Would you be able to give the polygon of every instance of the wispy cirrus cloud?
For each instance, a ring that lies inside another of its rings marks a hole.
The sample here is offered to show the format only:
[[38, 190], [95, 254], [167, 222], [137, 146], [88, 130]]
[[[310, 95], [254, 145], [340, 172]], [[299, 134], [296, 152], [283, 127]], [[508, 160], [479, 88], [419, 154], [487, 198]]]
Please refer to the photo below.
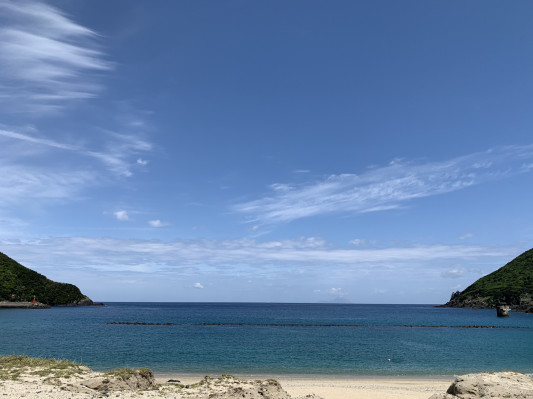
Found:
[[361, 174], [348, 174], [332, 175], [322, 180], [294, 186], [277, 183], [271, 185], [271, 194], [259, 199], [238, 204], [232, 209], [248, 216], [253, 223], [275, 224], [318, 215], [337, 213], [363, 213], [394, 209], [413, 199], [438, 195], [462, 189], [489, 181], [531, 171], [533, 158], [533, 145], [500, 147], [440, 162], [419, 163], [400, 161], [395, 161], [384, 167], [371, 169]]
[[13, 216], [18, 208], [32, 209], [34, 205], [41, 208], [48, 201], [56, 202], [66, 200], [72, 201], [78, 199], [85, 188], [100, 185], [102, 180], [94, 169], [79, 167], [79, 159], [76, 167], [65, 168], [63, 163], [57, 159], [57, 153], [75, 153], [77, 147], [40, 136], [0, 129], [0, 192], [0, 217], [4, 218]]
[[[19, 112], [46, 113], [64, 108], [75, 100], [95, 97], [101, 91], [100, 74], [114, 68], [97, 44], [98, 35], [94, 31], [75, 22], [60, 10], [41, 1], [31, 0], [18, 1], [12, 0], [0, 0], [0, 109], [10, 117]], [[4, 126], [0, 131], [0, 138], [12, 140], [0, 148], [0, 157], [11, 160], [12, 165], [23, 164], [27, 170], [29, 165], [35, 166], [36, 159], [17, 160], [13, 154], [32, 151], [40, 157], [53, 150], [65, 152], [53, 154], [64, 161], [64, 169], [67, 157], [82, 156], [80, 165], [80, 158], [76, 159], [75, 167], [66, 167], [76, 173], [76, 166], [94, 170], [91, 160], [96, 160], [114, 175], [131, 176], [133, 169], [146, 166], [147, 161], [138, 162], [139, 155], [151, 150], [151, 144], [142, 138], [145, 121], [136, 116], [126, 118], [128, 123], [134, 121], [134, 125], [124, 125], [118, 129], [91, 129], [90, 134], [63, 132], [63, 136], [75, 138], [69, 142], [56, 139], [51, 132], [42, 133], [34, 129], [30, 133]], [[14, 146], [17, 141], [21, 144], [11, 154], [5, 154], [7, 145]], [[44, 170], [51, 170], [50, 162], [39, 165]], [[118, 112], [113, 116], [119, 119], [124, 112]]]
[[49, 147], [67, 150], [80, 150], [75, 146], [74, 146], [52, 140], [45, 137], [36, 137], [26, 134], [9, 130], [0, 129], [0, 136], [13, 139], [27, 142], [32, 144], [36, 144]]
[[[223, 240], [175, 240], [171, 241], [80, 236], [76, 237], [53, 237], [18, 239], [9, 234], [9, 239], [0, 239], [0, 250], [24, 265], [58, 281], [68, 281], [86, 286], [85, 293], [115, 300], [139, 300], [139, 293], [153, 290], [154, 286], [167, 288], [164, 298], [179, 285], [190, 290], [198, 281], [204, 287], [214, 287], [215, 295], [210, 300], [257, 300], [263, 295], [271, 301], [273, 289], [277, 300], [285, 301], [346, 300], [368, 301], [368, 295], [372, 295], [372, 289], [387, 289], [402, 296], [405, 290], [415, 292], [410, 300], [415, 302], [420, 284], [438, 288], [436, 304], [447, 298], [451, 290], [449, 277], [454, 277], [459, 284], [467, 283], [460, 269], [449, 271], [450, 265], [460, 264], [469, 270], [479, 270], [476, 274], [487, 273], [519, 253], [522, 248], [485, 246], [447, 245], [428, 245], [394, 246], [364, 249], [339, 246], [314, 237], [279, 241], [259, 241], [247, 239]], [[135, 288], [129, 291], [121, 285], [122, 281], [133, 281]], [[236, 296], [223, 296], [221, 289]], [[172, 300], [184, 300], [174, 296]], [[154, 300], [148, 295], [145, 300]], [[116, 290], [118, 296], [111, 297]]]
[[0, 206], [20, 205], [22, 201], [25, 203], [31, 199], [33, 201], [39, 201], [44, 199], [53, 200], [74, 199], [79, 193], [81, 188], [90, 185], [94, 185], [98, 183], [97, 176], [88, 171], [67, 171], [56, 169], [42, 170], [41, 168], [22, 165], [11, 165], [0, 162], [0, 167], [2, 171], [0, 175]]
[[510, 256], [514, 251], [503, 248], [489, 248], [481, 246], [443, 245], [418, 245], [407, 247], [395, 247], [364, 249], [336, 247], [320, 239], [311, 237], [296, 240], [270, 241], [261, 242], [249, 239], [231, 240], [178, 240], [167, 242], [156, 240], [146, 240], [87, 237], [52, 237], [27, 241], [15, 240], [0, 241], [0, 250], [30, 264], [51, 265], [66, 267], [90, 267], [105, 271], [119, 271], [130, 270], [156, 273], [162, 270], [171, 270], [175, 267], [193, 266], [204, 267], [233, 267], [240, 265], [270, 268], [276, 266], [286, 269], [292, 266], [299, 267], [338, 266], [354, 268], [391, 268], [413, 264], [423, 265], [429, 263], [433, 265], [443, 260], [447, 266], [450, 260], [486, 259]]
[[8, 107], [13, 112], [22, 112], [47, 113], [59, 110], [73, 100], [84, 99], [94, 97], [102, 88], [98, 81], [98, 73], [111, 69], [113, 64], [105, 60], [105, 55], [97, 46], [95, 40], [97, 36], [95, 32], [74, 22], [56, 8], [41, 2], [27, 1], [0, 0], [0, 99], [4, 108]]
[[45, 201], [71, 201], [80, 198], [91, 188], [109, 184], [119, 178], [131, 176], [136, 169], [146, 167], [137, 163], [138, 156], [150, 150], [152, 145], [138, 137], [105, 133], [98, 142], [91, 144], [99, 149], [86, 149], [85, 144], [69, 143], [46, 137], [34, 128], [23, 132], [0, 129], [0, 201], [0, 207], [5, 209], [0, 216], [5, 216], [10, 214], [7, 210], [22, 204], [44, 206]]
[[[148, 152], [152, 150], [152, 145], [147, 141], [133, 134], [128, 135], [111, 132], [105, 132], [101, 145], [103, 148], [99, 150], [88, 149], [81, 145], [64, 143], [44, 136], [40, 137], [11, 130], [0, 129], [0, 137], [22, 142], [28, 145], [33, 145], [42, 149], [48, 148], [49, 149], [62, 150], [98, 160], [102, 163], [113, 173], [117, 175], [131, 176], [132, 167], [141, 167], [146, 166], [147, 162], [141, 164], [135, 159], [138, 154]], [[38, 148], [35, 152], [39, 152]]]
[[110, 171], [118, 175], [127, 176], [132, 176], [132, 167], [142, 167], [146, 166], [148, 162], [140, 163], [138, 161], [137, 155], [152, 151], [152, 144], [146, 140], [134, 134], [125, 134], [109, 131], [104, 132], [106, 136], [104, 140], [103, 149], [98, 151], [90, 150], [84, 150], [84, 154], [97, 159], [104, 163]]

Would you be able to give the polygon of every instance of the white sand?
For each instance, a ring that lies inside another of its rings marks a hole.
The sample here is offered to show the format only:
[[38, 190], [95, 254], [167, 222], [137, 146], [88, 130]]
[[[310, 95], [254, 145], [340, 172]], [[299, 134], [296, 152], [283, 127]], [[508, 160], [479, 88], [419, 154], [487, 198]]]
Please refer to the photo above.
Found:
[[375, 378], [317, 378], [313, 379], [307, 378], [300, 378], [282, 377], [277, 379], [286, 391], [293, 396], [302, 396], [307, 394], [314, 393], [326, 399], [398, 399], [402, 398], [419, 399], [428, 399], [432, 394], [445, 392], [454, 378], [446, 379], [416, 378], [390, 377], [386, 378], [379, 377]]
[[[54, 385], [40, 376], [34, 375], [31, 370], [27, 370], [19, 381], [7, 380], [0, 381], [0, 398], [19, 399], [94, 399], [104, 397], [127, 399], [134, 398], [152, 398], [173, 399], [188, 398], [193, 399], [198, 397], [205, 398], [216, 392], [222, 392], [229, 388], [237, 386], [254, 389], [253, 380], [267, 380], [267, 376], [239, 379], [228, 378], [222, 382], [208, 387], [204, 384], [199, 387], [192, 386], [203, 378], [199, 376], [166, 375], [156, 377], [156, 382], [161, 385], [154, 390], [129, 390], [111, 391], [105, 394], [87, 388], [85, 384], [79, 384], [81, 380], [101, 376], [101, 373], [89, 372], [83, 375], [57, 381]], [[444, 393], [454, 379], [386, 377], [356, 377], [352, 378], [340, 377], [300, 377], [282, 376], [273, 378], [280, 382], [282, 388], [294, 398], [314, 394], [326, 399], [428, 399], [433, 393]], [[166, 384], [169, 379], [179, 380], [182, 385], [191, 385], [190, 389], [183, 389], [173, 384]], [[275, 387], [272, 392], [277, 392]]]
[[[343, 377], [315, 376], [309, 377], [273, 376], [292, 397], [304, 396], [313, 393], [326, 399], [427, 399], [435, 393], [444, 393], [455, 378], [403, 377]], [[157, 376], [156, 380], [160, 383], [165, 382], [170, 379], [180, 380], [182, 384], [187, 384], [191, 385], [199, 381], [200, 376], [175, 376]], [[253, 379], [266, 379], [270, 376], [258, 376]]]

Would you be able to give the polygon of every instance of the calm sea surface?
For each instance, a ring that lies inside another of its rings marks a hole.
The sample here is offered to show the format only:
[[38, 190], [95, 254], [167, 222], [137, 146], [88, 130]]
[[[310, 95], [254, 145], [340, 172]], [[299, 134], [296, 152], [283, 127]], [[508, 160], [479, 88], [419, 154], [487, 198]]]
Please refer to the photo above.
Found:
[[[358, 375], [452, 375], [470, 372], [512, 370], [533, 374], [533, 314], [511, 313], [510, 318], [497, 318], [494, 310], [478, 310], [435, 308], [430, 305], [361, 305], [315, 304], [225, 303], [109, 303], [104, 307], [57, 307], [47, 310], [0, 309], [0, 355], [21, 354], [32, 356], [63, 358], [84, 363], [97, 370], [121, 367], [149, 367], [158, 373], [313, 374]], [[171, 323], [171, 325], [150, 325], [112, 324], [120, 322], [135, 323]]]

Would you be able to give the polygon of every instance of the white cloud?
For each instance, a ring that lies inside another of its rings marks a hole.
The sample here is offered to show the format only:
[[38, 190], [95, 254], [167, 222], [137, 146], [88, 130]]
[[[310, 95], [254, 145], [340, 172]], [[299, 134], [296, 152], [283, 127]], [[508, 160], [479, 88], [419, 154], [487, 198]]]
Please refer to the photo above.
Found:
[[131, 270], [156, 272], [163, 269], [168, 270], [181, 267], [215, 267], [234, 268], [238, 265], [245, 265], [249, 267], [309, 267], [347, 267], [353, 269], [369, 270], [376, 268], [386, 270], [398, 267], [411, 267], [415, 264], [422, 268], [434, 267], [442, 271], [442, 263], [499, 258], [510, 258], [517, 253], [513, 249], [489, 248], [480, 246], [436, 245], [382, 248], [378, 249], [339, 248], [316, 238], [304, 238], [297, 240], [273, 241], [260, 242], [249, 239], [216, 241], [204, 240], [179, 240], [168, 242], [153, 240], [141, 240], [110, 238], [76, 237], [53, 237], [44, 239], [33, 239], [28, 241], [12, 240], [0, 241], [0, 251], [30, 261], [34, 264], [61, 264], [76, 267], [90, 266], [103, 270]]
[[334, 288], [324, 289], [326, 290], [319, 289], [315, 289], [313, 292], [316, 294], [325, 294], [341, 298], [346, 296], [345, 292], [343, 292], [342, 288], [338, 288], [332, 287]]
[[[0, 0], [0, 109], [11, 116], [16, 112], [48, 113], [57, 111], [73, 103], [73, 100], [95, 97], [102, 88], [98, 82], [100, 73], [112, 69], [113, 65], [105, 60], [105, 56], [96, 43], [98, 36], [95, 32], [73, 21], [60, 10], [41, 1], [32, 1]], [[24, 143], [42, 147], [42, 152], [53, 149], [83, 156], [87, 164], [96, 159], [116, 176], [132, 176], [131, 168], [135, 165], [145, 165], [146, 161], [138, 157], [140, 153], [151, 151], [151, 144], [142, 138], [138, 128], [145, 128], [144, 121], [135, 116], [135, 124], [128, 123], [132, 118], [128, 117], [128, 122], [120, 124], [123, 128], [127, 129], [126, 133], [111, 131], [92, 131], [84, 136], [84, 144], [64, 142], [47, 137], [33, 129], [30, 134], [4, 128], [0, 132], [0, 136]], [[89, 137], [98, 144], [89, 145]], [[120, 119], [123, 112], [119, 112], [116, 118]], [[84, 170], [91, 169], [83, 166], [79, 169]], [[135, 113], [136, 109], [127, 113]], [[0, 158], [5, 155], [0, 153]]]
[[36, 167], [5, 163], [0, 160], [0, 167], [2, 171], [0, 174], [0, 207], [24, 204], [30, 201], [40, 201], [44, 199], [51, 200], [63, 200], [67, 199], [72, 200], [76, 198], [83, 187], [90, 185], [97, 185], [98, 181], [97, 177], [94, 173], [86, 171], [67, 171], [53, 168], [45, 169]]
[[167, 222], [162, 222], [161, 220], [157, 219], [155, 220], [151, 220], [147, 223], [152, 227], [156, 227], [154, 228], [167, 226], [170, 224]]
[[466, 272], [467, 274], [467, 269], [461, 266], [456, 266], [452, 268], [441, 272], [441, 276], [444, 278], [451, 278], [453, 279], [462, 277]]
[[475, 235], [471, 233], [466, 233], [464, 234], [459, 237], [458, 238], [462, 240], [469, 239], [467, 238], [471, 238]]
[[74, 100], [93, 98], [101, 89], [96, 73], [111, 69], [112, 65], [104, 59], [104, 55], [95, 43], [96, 35], [93, 31], [74, 22], [56, 8], [36, 1], [22, 1], [2, 0], [0, 6], [0, 84], [2, 88], [0, 96], [4, 108], [9, 107], [11, 111], [26, 111], [44, 113], [60, 110]]
[[[130, 142], [121, 136], [104, 134], [101, 143], [95, 145], [102, 147], [98, 151], [89, 150], [80, 144], [52, 139], [43, 135], [37, 129], [25, 127], [22, 132], [0, 128], [0, 203], [0, 218], [12, 217], [14, 215], [25, 217], [36, 210], [52, 204], [71, 202], [86, 198], [88, 189], [110, 185], [125, 176], [131, 175], [130, 168], [135, 162], [135, 148], [151, 148], [139, 138], [132, 137]], [[25, 212], [20, 214], [22, 206]]]
[[342, 288], [330, 288], [328, 291], [329, 294], [336, 296], [342, 296], [346, 295], [342, 292]]
[[75, 146], [59, 142], [43, 137], [36, 137], [21, 133], [17, 132], [0, 129], [0, 136], [18, 140], [23, 141], [29, 143], [36, 144], [59, 149], [68, 150], [80, 150]]
[[[48, 150], [62, 151], [66, 154], [71, 154], [83, 157], [88, 161], [95, 159], [99, 161], [112, 173], [118, 176], [131, 176], [132, 174], [130, 169], [133, 163], [128, 160], [140, 152], [150, 151], [152, 147], [150, 143], [133, 134], [129, 135], [106, 132], [102, 138], [103, 148], [99, 150], [91, 150], [79, 145], [71, 144], [62, 142], [34, 134], [32, 135], [11, 130], [0, 129], [0, 137], [8, 139], [11, 143], [20, 142], [27, 146], [34, 146], [35, 153], [44, 153]], [[9, 152], [5, 147], [0, 153]], [[78, 163], [81, 159], [77, 158]]]
[[121, 211], [117, 211], [113, 213], [117, 220], [122, 221], [127, 221], [129, 220], [129, 216], [127, 212], [128, 211], [122, 210]]
[[140, 158], [138, 158], [136, 162], [137, 162], [138, 165], [145, 166], [148, 164], [148, 161]]
[[198, 283], [195, 283], [193, 287], [199, 289], [204, 289], [204, 286], [200, 283], [196, 282]]
[[355, 246], [360, 246], [364, 244], [365, 244], [366, 241], [363, 239], [354, 239], [350, 241], [349, 242], [349, 243]]
[[[108, 169], [117, 175], [128, 177], [132, 175], [131, 166], [134, 164], [128, 160], [141, 152], [147, 152], [152, 150], [152, 146], [149, 142], [134, 134], [124, 134], [106, 130], [104, 138], [104, 148], [98, 151], [86, 150], [83, 151], [84, 155], [90, 156], [104, 163]], [[140, 164], [138, 159], [135, 163]]]
[[353, 174], [331, 175], [325, 179], [298, 186], [277, 183], [270, 185], [272, 192], [269, 196], [236, 205], [233, 210], [250, 216], [250, 222], [268, 224], [285, 222], [317, 215], [336, 213], [358, 213], [373, 212], [394, 209], [411, 200], [455, 191], [488, 181], [531, 171], [523, 168], [524, 162], [530, 162], [533, 158], [533, 145], [500, 147], [484, 152], [476, 153], [442, 162], [433, 162], [422, 164], [408, 163], [397, 159], [385, 167], [375, 168], [359, 175]]

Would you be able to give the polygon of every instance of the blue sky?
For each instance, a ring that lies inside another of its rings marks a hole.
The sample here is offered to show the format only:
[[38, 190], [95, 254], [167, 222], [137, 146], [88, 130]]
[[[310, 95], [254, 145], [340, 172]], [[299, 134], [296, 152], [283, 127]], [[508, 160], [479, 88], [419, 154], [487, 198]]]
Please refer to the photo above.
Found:
[[257, 301], [390, 303], [443, 303], [455, 292], [532, 247], [533, 107], [533, 3], [526, 1], [366, 1], [212, 1], [64, 0], [51, 2], [0, 0], [0, 251], [54, 280], [74, 283], [96, 301]]

